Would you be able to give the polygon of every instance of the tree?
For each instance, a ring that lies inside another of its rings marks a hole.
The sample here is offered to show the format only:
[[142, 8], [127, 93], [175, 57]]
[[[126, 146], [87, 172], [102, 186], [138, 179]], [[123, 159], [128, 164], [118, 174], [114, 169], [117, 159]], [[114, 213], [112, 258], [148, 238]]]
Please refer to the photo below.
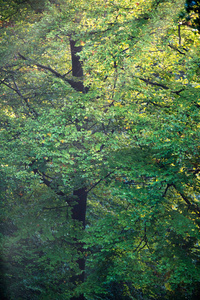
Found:
[[189, 20], [189, 24], [187, 25], [192, 25], [199, 33], [200, 29], [200, 3], [199, 1], [195, 1], [187, 0], [185, 5], [186, 7], [186, 11], [188, 15], [186, 16], [188, 22]]
[[[46, 269], [46, 274], [50, 273], [49, 279], [45, 278], [42, 286], [37, 283], [42, 277], [38, 271], [35, 284], [26, 283], [26, 288], [36, 298], [49, 297], [47, 286], [52, 294], [53, 284], [59, 284], [59, 291], [54, 291], [56, 297], [83, 299], [83, 291], [88, 298], [108, 295], [110, 300], [115, 289], [119, 284], [122, 295], [129, 297], [175, 297], [176, 293], [181, 297], [193, 295], [198, 292], [195, 284], [199, 282], [198, 249], [199, 186], [198, 181], [199, 166], [198, 127], [198, 50], [199, 38], [190, 31], [177, 30], [178, 16], [185, 1], [141, 1], [134, 4], [124, 1], [98, 1], [95, 7], [93, 2], [77, 2], [75, 9], [72, 2], [57, 1], [45, 8], [42, 14], [29, 12], [25, 20], [16, 20], [12, 26], [4, 28], [4, 40], [2, 44], [2, 74], [1, 83], [4, 100], [2, 104], [2, 171], [6, 180], [5, 189], [12, 211], [8, 213], [9, 207], [5, 199], [4, 208], [10, 224], [14, 216], [14, 228], [6, 236], [8, 250], [15, 242], [14, 235], [23, 247], [22, 267], [25, 257], [32, 277], [39, 264]], [[82, 238], [85, 226], [86, 204], [88, 196], [90, 205], [88, 224], [89, 237]], [[85, 284], [80, 285], [84, 280], [85, 263], [84, 250], [91, 264]], [[34, 213], [39, 219], [24, 231], [23, 224]], [[60, 245], [56, 260], [47, 248], [51, 246], [53, 250]], [[62, 276], [60, 267], [67, 260]], [[59, 280], [52, 275], [56, 268]], [[26, 246], [27, 242], [31, 243], [32, 251]], [[64, 256], [65, 250], [69, 258], [74, 257], [71, 261]], [[184, 222], [188, 226], [187, 230], [181, 227]], [[164, 244], [170, 252], [163, 250]], [[25, 276], [22, 268], [21, 279]], [[23, 215], [24, 207], [28, 212]]]

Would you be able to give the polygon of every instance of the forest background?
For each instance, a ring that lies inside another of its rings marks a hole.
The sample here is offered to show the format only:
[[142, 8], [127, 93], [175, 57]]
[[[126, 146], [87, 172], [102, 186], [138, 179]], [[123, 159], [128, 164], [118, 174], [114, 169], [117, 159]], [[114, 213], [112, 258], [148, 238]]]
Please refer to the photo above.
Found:
[[110, 300], [149, 299], [197, 299], [200, 295], [200, 193], [199, 177], [200, 165], [199, 126], [200, 90], [200, 1], [170, 0], [103, 0], [27, 0], [1, 1], [0, 91], [1, 99], [0, 121], [1, 163], [0, 167], [1, 207], [1, 299], [8, 300], [32, 299], [85, 300], [106, 299]]

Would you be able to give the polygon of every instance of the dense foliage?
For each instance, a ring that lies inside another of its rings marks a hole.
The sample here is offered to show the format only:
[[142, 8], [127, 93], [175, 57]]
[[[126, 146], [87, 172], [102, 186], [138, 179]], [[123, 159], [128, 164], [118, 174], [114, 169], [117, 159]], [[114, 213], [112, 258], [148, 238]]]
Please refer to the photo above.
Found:
[[200, 85], [200, 39], [198, 23], [199, 18], [198, 1], [171, 1], [141, 0], [137, 2], [125, 0], [77, 0], [75, 5], [73, 0], [31, 1], [2, 1], [0, 64], [1, 109], [0, 114], [1, 165], [0, 169], [1, 205], [1, 276], [2, 298], [11, 300], [24, 299], [71, 299], [76, 300], [113, 299], [196, 299], [200, 294], [200, 232], [200, 187], [199, 182], [200, 160], [199, 131]]

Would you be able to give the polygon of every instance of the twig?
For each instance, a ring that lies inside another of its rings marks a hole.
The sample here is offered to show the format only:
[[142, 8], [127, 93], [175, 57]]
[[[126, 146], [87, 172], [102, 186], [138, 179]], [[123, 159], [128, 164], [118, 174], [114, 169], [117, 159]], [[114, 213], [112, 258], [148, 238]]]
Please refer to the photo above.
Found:
[[163, 197], [165, 197], [167, 192], [170, 186], [171, 188], [172, 184], [167, 184], [167, 186], [162, 196]]
[[117, 170], [115, 170], [109, 173], [104, 177], [99, 180], [88, 190], [87, 189], [87, 193], [88, 193], [94, 188], [102, 181], [107, 178]]

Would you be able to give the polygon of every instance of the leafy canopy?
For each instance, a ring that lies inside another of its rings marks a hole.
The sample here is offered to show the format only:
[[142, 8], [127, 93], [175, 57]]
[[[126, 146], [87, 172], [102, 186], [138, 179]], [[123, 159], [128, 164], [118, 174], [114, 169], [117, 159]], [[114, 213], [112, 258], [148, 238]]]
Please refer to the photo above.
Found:
[[[199, 217], [200, 213], [199, 198], [199, 56], [199, 34], [178, 18], [184, 9], [185, 1], [98, 1], [76, 1], [76, 7], [72, 1], [48, 1], [38, 9], [38, 2], [33, 10], [24, 10], [22, 6], [33, 2], [22, 3], [12, 2], [4, 10], [5, 19], [13, 16], [12, 22], [2, 27], [1, 56], [1, 149], [2, 205], [3, 285], [9, 287], [3, 292], [10, 299], [49, 299], [52, 295], [56, 299], [67, 299], [84, 292], [86, 299], [191, 299], [199, 295]], [[84, 234], [81, 226], [73, 218], [73, 207], [78, 199], [73, 192], [83, 188], [87, 191], [88, 201], [86, 229]], [[74, 77], [70, 44], [76, 42], [83, 68], [83, 76]], [[74, 287], [71, 277], [80, 272], [77, 258], [86, 257], [86, 280], [82, 285]], [[84, 252], [76, 248], [77, 240], [84, 244]], [[14, 12], [20, 6], [21, 17], [15, 18]]]

